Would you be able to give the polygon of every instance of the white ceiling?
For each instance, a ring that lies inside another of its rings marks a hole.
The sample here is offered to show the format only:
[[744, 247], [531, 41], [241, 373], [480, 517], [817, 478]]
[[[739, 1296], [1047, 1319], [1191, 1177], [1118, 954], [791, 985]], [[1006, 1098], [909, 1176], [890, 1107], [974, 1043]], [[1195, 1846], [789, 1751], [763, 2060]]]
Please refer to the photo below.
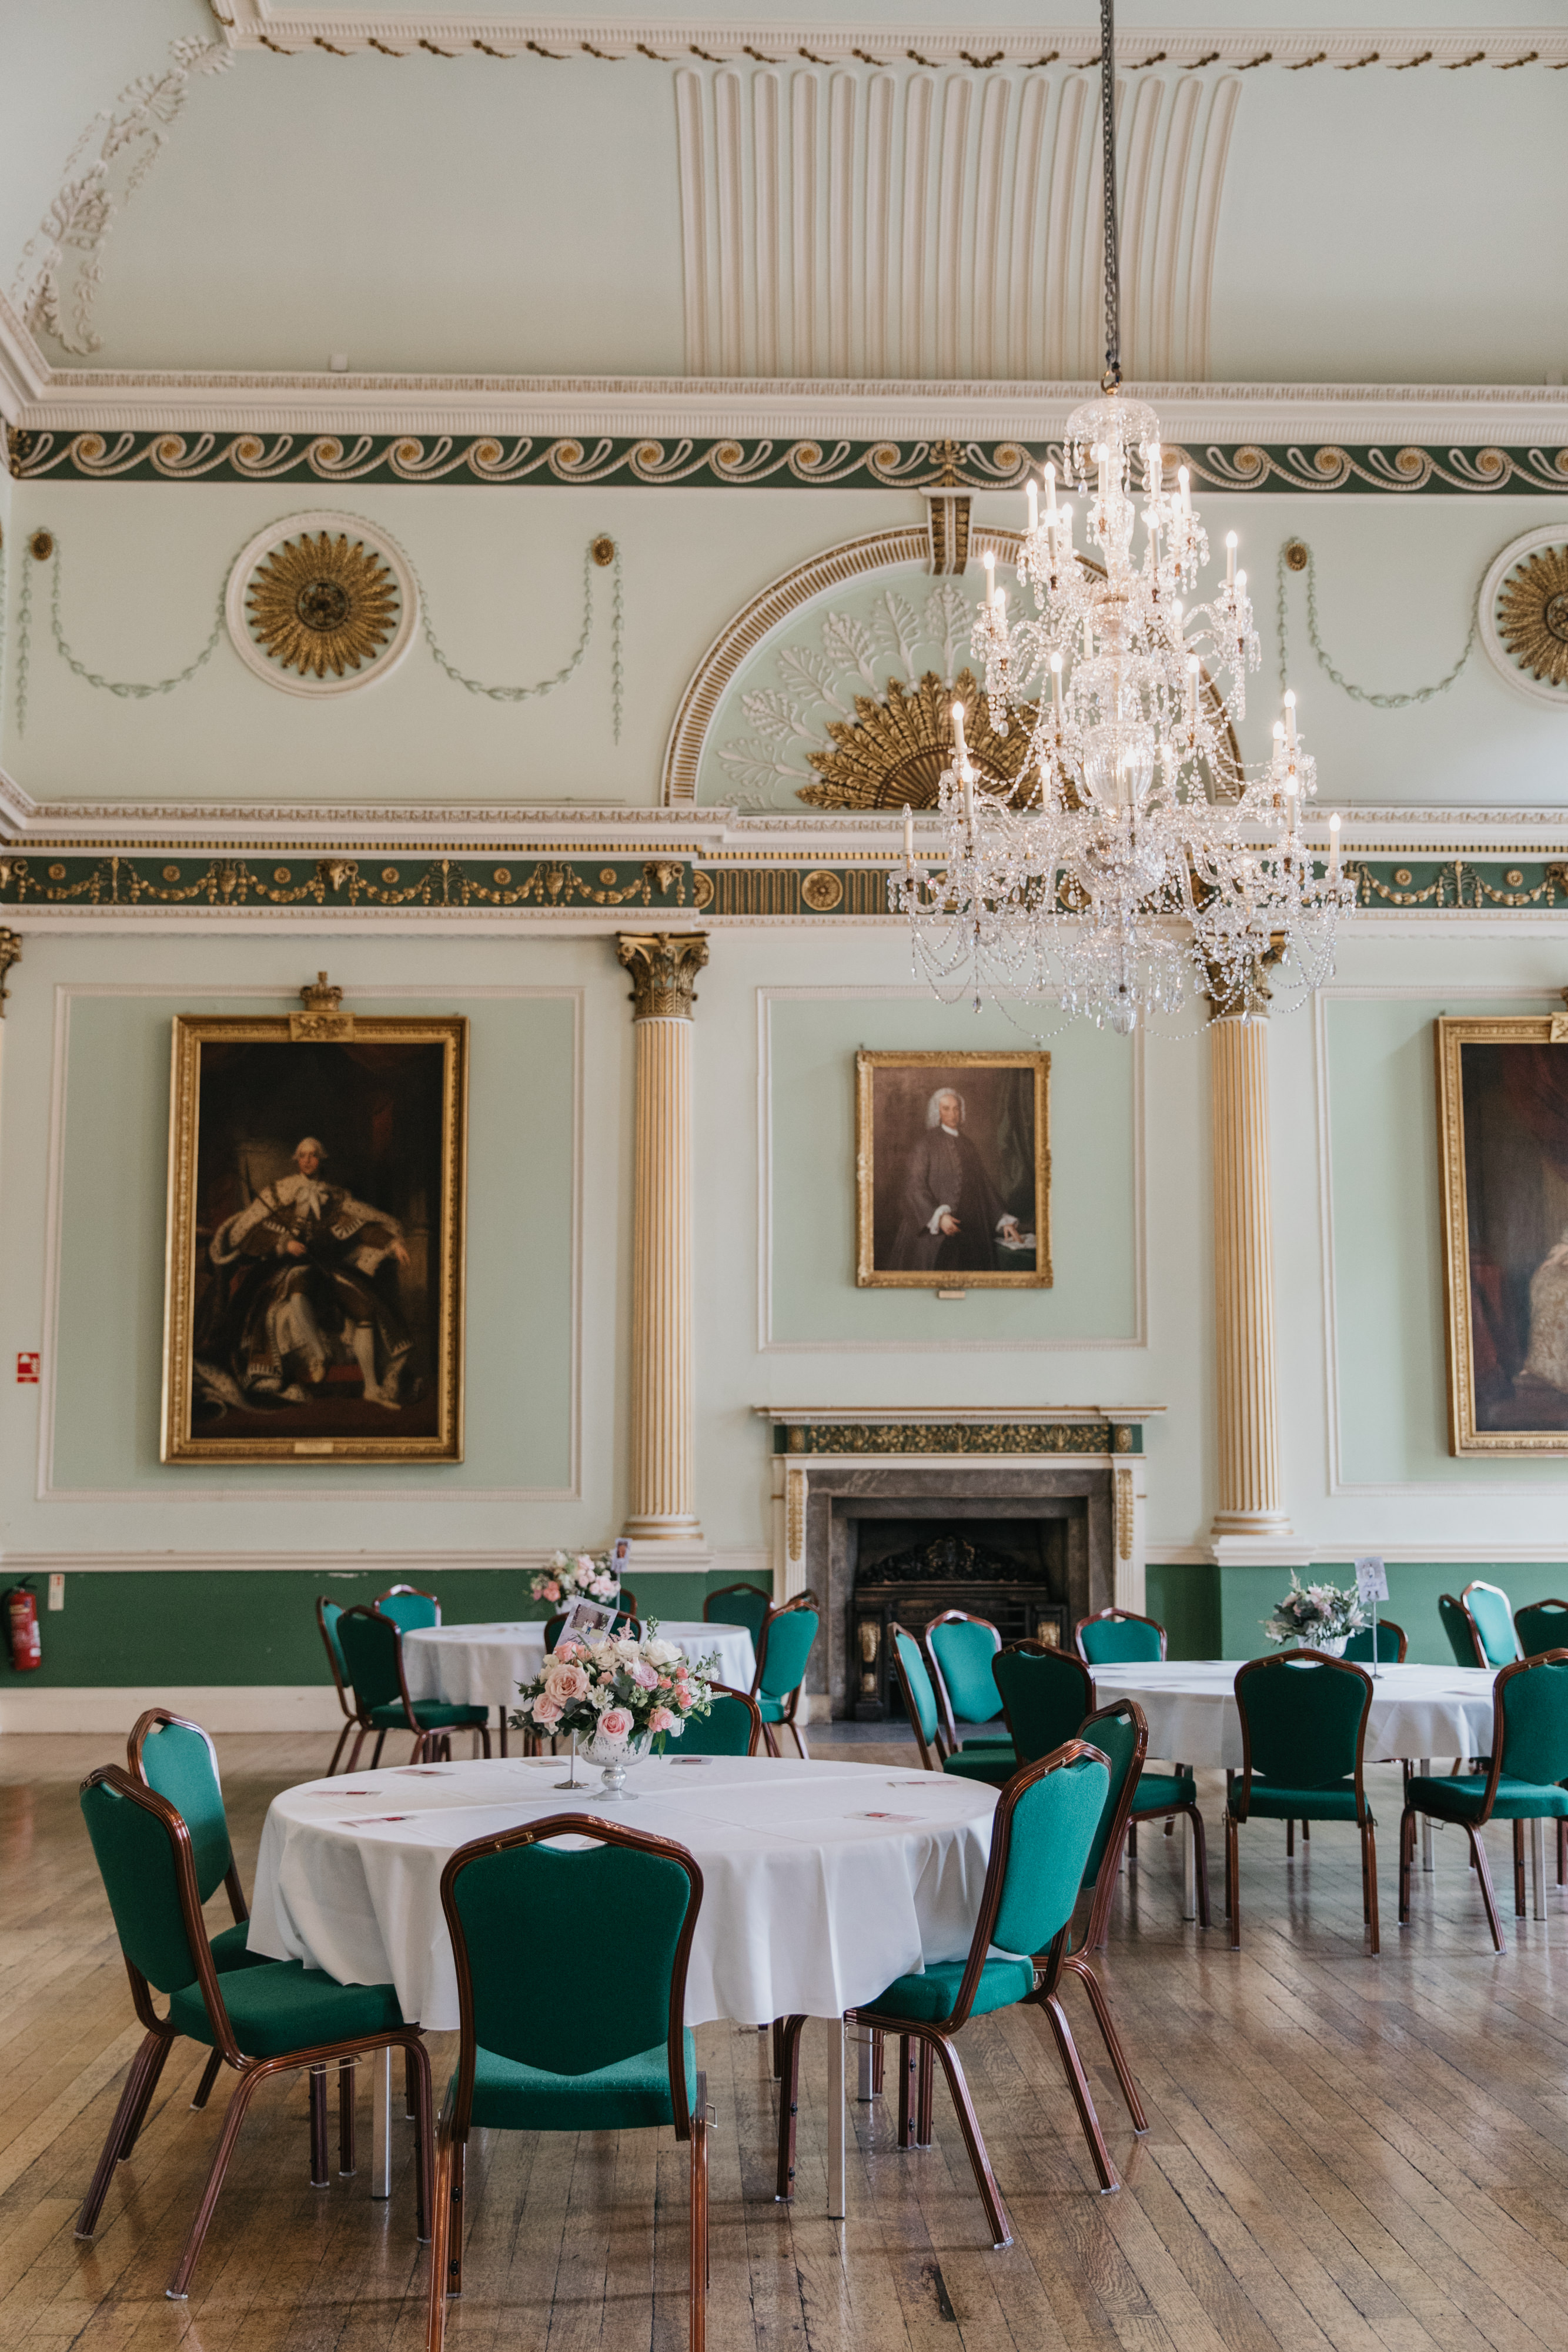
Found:
[[[791, 50], [911, 34], [929, 54], [990, 41], [1092, 56], [1095, 17], [1080, 1], [1061, 31], [1007, 28], [950, 1], [864, 0], [769, 26], [775, 65], [642, 57], [333, 54], [223, 46], [184, 86], [177, 120], [149, 119], [102, 170], [103, 219], [81, 213], [61, 262], [67, 334], [83, 270], [95, 271], [84, 353], [34, 321], [54, 367], [318, 372], [341, 354], [353, 371], [544, 374], [1042, 379], [1097, 369], [1095, 77], [1070, 67], [810, 64]], [[1291, 37], [1343, 20], [1343, 0], [1181, 10], [1145, 0], [1121, 20], [1126, 342], [1131, 372], [1187, 381], [1541, 383], [1568, 371], [1568, 284], [1559, 238], [1568, 112], [1568, 7], [1521, 30], [1502, 0], [1425, 0], [1385, 33], [1322, 34], [1321, 65], [1290, 70]], [[110, 114], [137, 76], [168, 76], [171, 42], [224, 40], [204, 0], [4, 0], [0, 128], [0, 284], [36, 244], [19, 294], [36, 294], [60, 190], [99, 157]], [[350, 41], [445, 25], [454, 41], [505, 24], [517, 41], [549, 28], [517, 10], [414, 5], [287, 10], [251, 0], [235, 37]], [[689, 23], [731, 51], [758, 12], [706, 3]], [[1396, 70], [1390, 58], [1454, 47], [1458, 32], [1482, 62]], [[550, 22], [587, 39], [606, 19], [566, 0]], [[1228, 54], [1196, 72], [1177, 68], [1208, 27]], [[1346, 65], [1360, 41], [1381, 46], [1376, 64]]]

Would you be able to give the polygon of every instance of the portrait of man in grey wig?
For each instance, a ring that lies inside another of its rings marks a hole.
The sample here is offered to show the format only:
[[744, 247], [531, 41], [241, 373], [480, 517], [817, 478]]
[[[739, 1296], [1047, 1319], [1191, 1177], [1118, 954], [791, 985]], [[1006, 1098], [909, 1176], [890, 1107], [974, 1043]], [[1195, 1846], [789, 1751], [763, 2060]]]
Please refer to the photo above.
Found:
[[1007, 1210], [989, 1168], [965, 1128], [966, 1099], [955, 1087], [944, 1087], [929, 1096], [924, 1133], [908, 1152], [902, 1176], [899, 1226], [887, 1264], [892, 1271], [953, 1273], [994, 1271], [998, 1265], [998, 1244], [1018, 1240], [1018, 1218]]

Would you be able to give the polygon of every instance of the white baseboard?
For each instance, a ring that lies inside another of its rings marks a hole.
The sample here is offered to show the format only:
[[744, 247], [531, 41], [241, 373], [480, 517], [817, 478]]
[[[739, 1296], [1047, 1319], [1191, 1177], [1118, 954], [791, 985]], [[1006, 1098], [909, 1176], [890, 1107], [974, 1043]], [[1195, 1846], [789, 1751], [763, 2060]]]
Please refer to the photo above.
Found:
[[77, 1686], [27, 1688], [22, 1677], [10, 1677], [0, 1688], [0, 1733], [100, 1733], [115, 1736], [122, 1743], [140, 1715], [152, 1706], [165, 1706], [215, 1732], [335, 1733], [343, 1721], [334, 1688], [324, 1685]]

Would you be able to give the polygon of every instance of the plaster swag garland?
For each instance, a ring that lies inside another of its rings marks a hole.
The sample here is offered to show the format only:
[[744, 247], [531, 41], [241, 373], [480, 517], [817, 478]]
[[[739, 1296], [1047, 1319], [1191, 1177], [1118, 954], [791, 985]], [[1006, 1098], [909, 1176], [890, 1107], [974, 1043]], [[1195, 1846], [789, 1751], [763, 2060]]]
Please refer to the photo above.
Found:
[[530, 1580], [531, 1599], [564, 1608], [580, 1597], [606, 1603], [616, 1600], [620, 1587], [609, 1552], [571, 1554], [557, 1549], [549, 1567], [534, 1573]]
[[692, 1665], [676, 1644], [660, 1637], [657, 1622], [650, 1620], [646, 1634], [563, 1639], [532, 1682], [518, 1685], [519, 1704], [511, 1725], [548, 1737], [573, 1736], [594, 1760], [608, 1764], [643, 1751], [651, 1741], [680, 1737], [692, 1716], [706, 1717], [711, 1709], [712, 1684], [720, 1664], [716, 1650]]
[[1367, 1621], [1356, 1589], [1342, 1589], [1325, 1581], [1302, 1587], [1292, 1570], [1290, 1591], [1261, 1626], [1275, 1643], [1342, 1650], [1350, 1634], [1364, 1626]]

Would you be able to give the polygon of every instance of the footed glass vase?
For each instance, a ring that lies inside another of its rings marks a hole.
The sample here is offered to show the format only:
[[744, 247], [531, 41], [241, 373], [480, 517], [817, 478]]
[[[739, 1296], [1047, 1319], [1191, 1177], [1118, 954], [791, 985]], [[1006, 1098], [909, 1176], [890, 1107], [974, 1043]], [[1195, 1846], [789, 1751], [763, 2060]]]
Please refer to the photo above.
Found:
[[647, 1756], [653, 1734], [645, 1733], [638, 1737], [617, 1740], [596, 1737], [582, 1750], [585, 1759], [601, 1767], [601, 1785], [597, 1794], [601, 1802], [634, 1801], [635, 1794], [625, 1787], [629, 1768]]

